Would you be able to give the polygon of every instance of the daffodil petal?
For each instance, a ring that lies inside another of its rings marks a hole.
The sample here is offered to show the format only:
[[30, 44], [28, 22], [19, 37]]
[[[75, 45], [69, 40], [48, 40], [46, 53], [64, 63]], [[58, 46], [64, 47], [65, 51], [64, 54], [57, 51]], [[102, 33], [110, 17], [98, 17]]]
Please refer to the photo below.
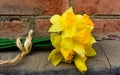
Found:
[[83, 73], [86, 71], [87, 71], [87, 69], [86, 65], [83, 61], [82, 59], [81, 61], [81, 57], [80, 59], [77, 55], [74, 59], [74, 63], [78, 70]]
[[[74, 14], [72, 7], [71, 7], [65, 11], [62, 15], [62, 18], [65, 19], [66, 19], [68, 15], [72, 15]], [[71, 16], [69, 16], [69, 17], [70, 17]]]
[[86, 50], [86, 56], [95, 56], [96, 55], [96, 51], [91, 47], [93, 46], [89, 46]]
[[73, 50], [73, 44], [74, 46], [73, 41], [71, 38], [63, 38], [61, 42], [61, 47], [67, 50]]
[[50, 21], [52, 24], [53, 25], [49, 28], [48, 32], [59, 32], [63, 30], [62, 22], [61, 17], [60, 15], [55, 15], [51, 17]]
[[59, 50], [57, 49], [53, 49], [50, 53], [48, 57], [48, 61], [49, 61], [53, 58], [55, 54], [59, 52]]
[[49, 28], [48, 32], [60, 32], [64, 29], [63, 28], [60, 24], [55, 24], [57, 25], [53, 25]]
[[81, 15], [76, 15], [76, 16], [78, 19], [79, 20], [84, 17]]
[[62, 61], [63, 57], [61, 54], [62, 53], [56, 53], [52, 58], [52, 63], [55, 67], [56, 66]]
[[84, 57], [85, 55], [85, 50], [83, 46], [79, 44], [74, 44], [74, 48], [73, 51], [77, 53], [79, 56]]
[[60, 33], [51, 33], [50, 39], [53, 46], [57, 48], [60, 47], [61, 37], [59, 34]]
[[97, 43], [96, 42], [95, 38], [91, 35], [90, 44], [92, 45], [93, 43]]
[[51, 17], [50, 22], [53, 24], [60, 23], [61, 20], [61, 16], [59, 15], [55, 15]]
[[81, 57], [82, 62], [85, 64], [87, 59], [87, 57]]
[[92, 21], [88, 15], [86, 14], [83, 15], [83, 16], [86, 23], [86, 25], [88, 25], [90, 27], [94, 27], [94, 25]]

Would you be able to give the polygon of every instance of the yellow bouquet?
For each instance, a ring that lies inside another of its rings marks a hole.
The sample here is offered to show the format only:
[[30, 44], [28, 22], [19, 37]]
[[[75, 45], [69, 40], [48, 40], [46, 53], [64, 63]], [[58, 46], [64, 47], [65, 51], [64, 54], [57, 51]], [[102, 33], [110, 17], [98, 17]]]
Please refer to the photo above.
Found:
[[55, 49], [53, 49], [51, 53], [50, 53], [48, 57], [48, 61], [52, 60], [51, 61], [54, 66], [55, 66], [59, 64], [61, 62], [69, 63], [74, 62], [75, 65], [79, 71], [83, 72], [87, 71], [87, 67], [85, 62], [86, 62], [87, 57], [91, 56], [95, 56], [96, 55], [96, 51], [92, 48], [93, 43], [95, 43], [96, 42], [94, 38], [91, 33], [94, 27], [94, 25], [93, 23], [87, 14], [81, 15], [76, 15], [73, 11], [72, 7], [68, 9], [61, 15], [53, 15], [50, 20], [50, 21], [52, 24], [49, 29], [49, 32], [51, 32], [50, 38], [51, 42]]

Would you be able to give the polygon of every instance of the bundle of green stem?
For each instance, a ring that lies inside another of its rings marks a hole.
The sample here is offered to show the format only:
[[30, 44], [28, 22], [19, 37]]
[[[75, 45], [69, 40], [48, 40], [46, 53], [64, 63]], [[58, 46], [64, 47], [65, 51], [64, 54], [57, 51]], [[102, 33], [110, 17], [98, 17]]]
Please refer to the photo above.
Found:
[[[35, 47], [47, 47], [52, 46], [50, 40], [50, 38], [48, 37], [43, 37], [39, 38], [33, 38], [32, 43], [34, 48]], [[12, 39], [0, 38], [0, 49], [4, 49], [9, 48], [16, 47], [16, 40], [14, 39]], [[24, 42], [26, 40], [24, 39], [21, 41]]]
[[30, 53], [32, 47], [47, 47], [52, 46], [50, 40], [50, 38], [49, 37], [37, 38], [32, 38], [33, 30], [30, 30], [27, 37], [26, 38], [26, 39], [21, 40], [21, 37], [19, 37], [15, 40], [6, 39], [4, 38], [0, 38], [0, 49], [2, 49], [16, 47], [21, 51], [15, 58], [7, 60], [0, 60], [0, 65], [7, 64], [11, 64], [15, 63], [19, 61], [26, 55]]

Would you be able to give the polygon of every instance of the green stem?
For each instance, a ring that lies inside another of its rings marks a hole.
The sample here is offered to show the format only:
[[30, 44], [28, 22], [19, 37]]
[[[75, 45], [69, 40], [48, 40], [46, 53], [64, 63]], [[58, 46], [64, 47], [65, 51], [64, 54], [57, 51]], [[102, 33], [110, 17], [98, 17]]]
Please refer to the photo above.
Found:
[[[33, 43], [33, 47], [47, 47], [52, 46], [51, 42], [50, 41], [50, 37], [44, 37], [40, 38], [33, 38], [32, 43]], [[16, 40], [12, 40], [3, 38], [0, 38], [0, 49], [2, 49], [14, 47], [16, 46]], [[26, 39], [22, 39], [22, 44], [25, 40]]]

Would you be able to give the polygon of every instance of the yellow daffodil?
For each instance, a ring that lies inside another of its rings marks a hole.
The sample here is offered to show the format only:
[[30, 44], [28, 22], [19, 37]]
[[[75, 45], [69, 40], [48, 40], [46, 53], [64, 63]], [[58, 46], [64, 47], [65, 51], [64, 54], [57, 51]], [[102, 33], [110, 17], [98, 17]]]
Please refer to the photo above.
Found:
[[94, 38], [91, 33], [94, 27], [94, 25], [93, 23], [87, 14], [81, 15], [75, 15], [75, 13], [74, 13], [72, 8], [70, 8], [64, 12], [61, 16], [59, 15], [55, 15], [51, 17], [50, 21], [52, 24], [52, 25], [49, 30], [49, 32], [53, 32], [55, 33], [51, 33], [50, 39], [51, 37], [51, 42], [55, 49], [53, 49], [51, 53], [50, 53], [48, 58], [49, 62], [51, 60], [53, 65], [55, 66], [61, 62], [62, 61], [67, 63], [71, 63], [73, 61], [75, 65], [78, 69], [79, 71], [83, 72], [87, 71], [87, 67], [85, 62], [86, 62], [87, 57], [91, 56], [95, 56], [96, 55], [96, 51], [92, 48], [92, 44], [94, 44], [96, 42]]
[[70, 35], [66, 33], [68, 32], [61, 34], [62, 38], [61, 43], [61, 47], [68, 50], [73, 50], [74, 51], [81, 56], [84, 57], [86, 52], [85, 53], [86, 50], [90, 52], [92, 49], [93, 54], [95, 55], [96, 54], [95, 51], [94, 51], [93, 50], [92, 47], [92, 45], [91, 47], [90, 49], [90, 45], [94, 44], [93, 43], [97, 42], [95, 40], [89, 31], [89, 30], [84, 29], [84, 30], [79, 31], [81, 32], [74, 33], [74, 36], [70, 37], [67, 36], [66, 38], [66, 35]]
[[[70, 9], [66, 10], [66, 12], [61, 15], [63, 16], [57, 15], [55, 15], [51, 17], [50, 21], [52, 24], [52, 25], [49, 30], [49, 32], [59, 32], [72, 27], [72, 26], [77, 24], [78, 22], [79, 24], [80, 19], [82, 16], [83, 15], [79, 15], [79, 16], [74, 14], [73, 9], [72, 8], [68, 8]], [[72, 17], [72, 18], [71, 19], [71, 17]]]
[[[61, 47], [62, 46], [59, 46], [63, 44], [59, 41], [62, 40], [61, 35], [60, 37], [59, 33], [52, 33], [51, 36], [51, 40], [52, 44], [55, 48], [55, 50], [54, 48], [50, 54], [49, 53], [48, 61], [50, 61], [51, 60], [53, 65], [56, 66], [57, 65], [62, 61], [64, 61], [68, 63], [72, 61], [74, 61], [74, 62], [78, 69], [82, 72], [87, 70], [85, 63], [86, 59], [86, 57], [80, 57], [76, 52], [72, 50], [68, 50]], [[73, 59], [74, 58], [76, 59]], [[79, 58], [81, 59], [78, 59]]]

